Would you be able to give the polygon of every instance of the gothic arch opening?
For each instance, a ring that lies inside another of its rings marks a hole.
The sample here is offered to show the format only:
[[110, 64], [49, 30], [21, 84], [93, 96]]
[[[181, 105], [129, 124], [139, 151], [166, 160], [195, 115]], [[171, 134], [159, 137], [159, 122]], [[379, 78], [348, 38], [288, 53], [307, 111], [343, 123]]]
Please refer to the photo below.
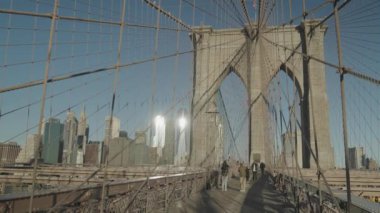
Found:
[[275, 143], [274, 146], [274, 160], [277, 167], [281, 167], [283, 166], [295, 168], [297, 163], [301, 168], [308, 166], [304, 159], [304, 158], [308, 156], [308, 152], [306, 152], [302, 133], [303, 131], [303, 109], [302, 105], [303, 95], [303, 91], [300, 82], [293, 71], [290, 68], [283, 64], [277, 72], [275, 77], [271, 80], [266, 99], [273, 99], [265, 101], [268, 103], [269, 111], [272, 114], [271, 119], [272, 125], [275, 125], [276, 131], [276, 135], [274, 138]]
[[219, 90], [216, 95], [217, 106], [220, 118], [223, 120], [223, 159], [231, 158], [232, 160], [248, 162], [249, 150], [249, 114], [248, 93], [247, 88], [242, 79], [243, 79], [237, 71], [233, 67], [228, 74], [221, 82], [219, 86]]

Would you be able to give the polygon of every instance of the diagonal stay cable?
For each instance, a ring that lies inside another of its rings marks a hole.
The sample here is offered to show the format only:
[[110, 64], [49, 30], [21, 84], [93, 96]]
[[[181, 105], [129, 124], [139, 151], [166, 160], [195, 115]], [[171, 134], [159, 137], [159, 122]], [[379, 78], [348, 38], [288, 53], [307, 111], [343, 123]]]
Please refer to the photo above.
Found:
[[[52, 77], [47, 80], [47, 83], [50, 83], [69, 79], [83, 76], [108, 71], [108, 72], [117, 68], [117, 65], [112, 65], [110, 66], [97, 69], [93, 69], [81, 72], [57, 76]], [[196, 50], [186, 50], [188, 51], [176, 52], [171, 54], [160, 56], [155, 58], [153, 57], [125, 64], [120, 65], [120, 67], [126, 67], [133, 66], [146, 63], [151, 62], [155, 60], [160, 60], [175, 57], [178, 55], [183, 55], [192, 53]], [[33, 80], [35, 81], [31, 81], [16, 85], [10, 86], [11, 87], [0, 88], [0, 94], [3, 93], [7, 92], [26, 88], [34, 86], [41, 85], [43, 82], [43, 80]], [[232, 39], [230, 40], [225, 42], [221, 44], [211, 45], [209, 46], [212, 47], [221, 46], [227, 44], [240, 40], [242, 39]], [[206, 49], [209, 47], [205, 47], [198, 50]]]
[[[56, 97], [67, 93], [80, 88], [88, 85], [91, 83], [104, 79], [104, 77], [97, 77], [97, 78], [89, 80], [90, 81], [81, 82], [81, 83], [62, 91], [52, 94], [45, 98], [48, 100], [48, 99], [52, 99]], [[17, 107], [0, 114], [0, 118], [2, 118], [7, 115], [14, 113], [18, 111], [26, 108], [37, 104], [41, 102], [41, 99], [39, 99], [31, 103]]]
[[[64, 203], [68, 200], [73, 193], [76, 192], [81, 189], [81, 187], [85, 185], [88, 181], [96, 175], [96, 174], [105, 169], [104, 167], [99, 167], [88, 176], [82, 183], [77, 186], [65, 196], [56, 203], [49, 211], [50, 212], [55, 212], [52, 210], [54, 210], [63, 205], [65, 205]], [[168, 110], [164, 113], [164, 115], [168, 114], [171, 110], [174, 110], [176, 105], [184, 101], [188, 96], [188, 94], [177, 101], [174, 105], [170, 106]], [[113, 160], [117, 157], [128, 148], [126, 147], [124, 147], [121, 149], [112, 156], [111, 155], [108, 159], [108, 161], [112, 161]], [[152, 127], [152, 123], [151, 123], [141, 132], [146, 132]], [[137, 140], [135, 139], [130, 142], [133, 143]], [[157, 164], [153, 170], [153, 171], [156, 169], [158, 165]], [[149, 174], [148, 176], [146, 181], [149, 180]], [[190, 93], [191, 92], [187, 93], [190, 94]], [[108, 185], [108, 183], [105, 184]], [[143, 187], [142, 185], [141, 189]]]
[[[197, 106], [199, 103], [205, 96], [207, 94], [216, 86], [219, 80], [223, 78], [224, 75], [228, 74], [231, 70], [230, 70], [232, 63], [236, 63], [240, 61], [242, 58], [247, 49], [245, 48], [248, 41], [246, 40], [241, 46], [239, 49], [237, 49], [232, 58], [228, 62], [228, 63], [223, 70], [217, 77], [215, 81], [207, 88], [206, 87], [205, 93], [204, 93], [199, 97], [197, 102], [193, 104], [193, 106]], [[192, 115], [193, 117], [194, 120], [202, 110], [211, 99], [212, 98], [208, 98], [201, 106], [198, 112]], [[210, 97], [212, 97], [217, 91], [216, 89]]]
[[[101, 167], [96, 170], [89, 176], [80, 184], [62, 199], [50, 210], [50, 212], [55, 209], [62, 205], [63, 205], [64, 202], [70, 197], [71, 193], [77, 192], [80, 188], [100, 171], [104, 169], [105, 168]], [[180, 99], [163, 114], [166, 114], [175, 108], [176, 105], [181, 102], [185, 100], [187, 96], [186, 96], [181, 99]], [[126, 148], [124, 148], [119, 151], [120, 152], [115, 153], [115, 155], [110, 158], [109, 159], [110, 162], [123, 152]], [[141, 185], [136, 192], [136, 195], [137, 195], [145, 185], [149, 179], [148, 180], [149, 176], [148, 176], [147, 180], [142, 184]], [[152, 126], [152, 124], [151, 124], [147, 126], [143, 132], [147, 132]], [[190, 95], [192, 91], [189, 91], [188, 95], [189, 94]], [[132, 141], [133, 143], [136, 139]], [[137, 197], [136, 196], [132, 196], [135, 197]]]
[[240, 20], [239, 17], [232, 13], [231, 12], [228, 8], [226, 10], [226, 8], [221, 6], [219, 3], [220, 0], [213, 0], [214, 2], [217, 6], [218, 7], [226, 13], [231, 18], [237, 23], [241, 26], [244, 26], [244, 22], [241, 22], [241, 18]]
[[[194, 4], [195, 3], [188, 1], [190, 0], [184, 0], [182, 1], [203, 13], [208, 15], [208, 16], [212, 17], [216, 19], [218, 19], [218, 17], [214, 14], [203, 8], [199, 6]], [[234, 19], [232, 20], [237, 23], [239, 26], [240, 24], [236, 19], [235, 21], [235, 17], [230, 17]], [[229, 22], [225, 21], [224, 23], [232, 25], [234, 25], [233, 23], [228, 21]], [[193, 24], [194, 26], [194, 23]]]
[[169, 12], [168, 12], [161, 7], [161, 5], [158, 5], [153, 2], [152, 2], [149, 0], [144, 0], [144, 2], [154, 9], [161, 13], [178, 24], [187, 29], [191, 31], [193, 31], [192, 30], [191, 26], [185, 23], [180, 19], [176, 17]]
[[[317, 157], [314, 152], [310, 146], [310, 142], [303, 131], [302, 125], [301, 124], [297, 117], [296, 120], [295, 118], [296, 124], [299, 128], [301, 132], [302, 137], [304, 142], [306, 142], [306, 147], [310, 153], [311, 153], [312, 157], [316, 163], [317, 169], [319, 172], [328, 191], [328, 192], [332, 197], [334, 203], [338, 208], [339, 206], [339, 202], [338, 204], [337, 198], [334, 197], [334, 193], [332, 192], [331, 187], [330, 187], [322, 169], [321, 168], [318, 161], [317, 162]], [[291, 104], [288, 96], [286, 99], [286, 100], [289, 105]], [[284, 93], [284, 94], [286, 97], [285, 92], [282, 87], [280, 92]]]
[[[306, 59], [311, 59], [323, 64], [324, 64], [330, 67], [338, 69], [340, 67], [339, 66], [330, 62], [328, 62], [317, 57], [301, 52], [297, 50], [299, 47], [294, 49], [290, 48], [272, 41], [263, 36], [264, 40], [275, 46], [280, 47], [292, 52], [292, 53], [296, 53], [303, 56]], [[380, 79], [377, 79], [362, 73], [362, 72], [354, 70], [354, 69], [347, 67], [343, 67], [340, 69], [343, 69], [344, 73], [349, 74], [356, 77], [374, 84], [380, 86]]]
[[[309, 151], [312, 155], [316, 163], [319, 173], [322, 177], [326, 186], [328, 189], [328, 190], [332, 197], [333, 195], [333, 194], [323, 173], [319, 164], [318, 157], [310, 147], [310, 144], [306, 144], [309, 150]], [[281, 88], [281, 90], [284, 94], [289, 105], [291, 105], [289, 98], [289, 96], [285, 95], [285, 91], [284, 93], [283, 88]], [[301, 132], [304, 139], [304, 141], [308, 141], [306, 142], [309, 143], [308, 139], [306, 139], [306, 137], [303, 132], [301, 126], [298, 127], [301, 129]], [[336, 205], [339, 206], [337, 203], [337, 201], [333, 198]], [[296, 119], [298, 125], [299, 123], [299, 122], [297, 118]], [[268, 83], [267, 87], [269, 85]], [[272, 79], [274, 78], [269, 78]], [[288, 59], [290, 59], [289, 57]]]
[[240, 154], [236, 144], [236, 138], [233, 132], [230, 121], [228, 114], [226, 110], [226, 108], [224, 100], [224, 99], [222, 94], [219, 89], [217, 92], [218, 96], [220, 96], [223, 110], [223, 112], [225, 115], [227, 121], [228, 127], [232, 137], [233, 144], [236, 150], [238, 156], [240, 160], [241, 159], [241, 155]]
[[236, 16], [237, 16], [240, 21], [240, 22], [244, 27], [244, 22], [242, 16], [240, 12], [237, 8], [236, 4], [235, 4], [234, 0], [231, 0], [229, 1], [235, 11]]

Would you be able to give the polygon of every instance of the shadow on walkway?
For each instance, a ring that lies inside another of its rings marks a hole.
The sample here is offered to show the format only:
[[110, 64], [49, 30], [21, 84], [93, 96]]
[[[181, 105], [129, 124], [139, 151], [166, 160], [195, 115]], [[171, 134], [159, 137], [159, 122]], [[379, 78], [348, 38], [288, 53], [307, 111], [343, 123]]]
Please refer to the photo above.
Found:
[[240, 212], [242, 213], [255, 212], [295, 212], [294, 206], [286, 202], [284, 197], [281, 193], [276, 190], [273, 184], [272, 177], [268, 175], [264, 175], [259, 178], [252, 186], [247, 193]]
[[221, 212], [232, 213], [240, 212], [243, 213], [259, 212], [257, 213], [268, 212], [272, 213], [281, 212], [295, 212], [293, 206], [285, 202], [285, 200], [281, 193], [275, 190], [270, 176], [264, 176], [250, 186], [248, 192], [240, 192], [239, 180], [235, 179], [229, 180], [228, 192], [224, 192], [219, 189], [206, 190], [196, 194], [194, 194], [187, 200], [174, 203], [169, 210], [169, 212], [180, 213], [189, 213], [198, 212], [217, 213]]

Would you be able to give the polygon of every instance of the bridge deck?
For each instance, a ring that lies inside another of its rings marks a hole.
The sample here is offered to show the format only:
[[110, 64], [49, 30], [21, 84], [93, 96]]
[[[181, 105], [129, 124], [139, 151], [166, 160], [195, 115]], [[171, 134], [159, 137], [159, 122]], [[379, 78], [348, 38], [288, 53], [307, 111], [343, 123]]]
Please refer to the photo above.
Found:
[[234, 178], [230, 178], [228, 184], [228, 191], [225, 192], [220, 189], [213, 188], [213, 189], [194, 194], [187, 200], [178, 202], [173, 204], [169, 212], [181, 213], [206, 212], [229, 212], [233, 213], [238, 212], [294, 212], [294, 206], [285, 201], [284, 196], [279, 192], [275, 190], [273, 185], [268, 177], [261, 178], [253, 184], [247, 184], [248, 189], [244, 192], [240, 192], [239, 180]]

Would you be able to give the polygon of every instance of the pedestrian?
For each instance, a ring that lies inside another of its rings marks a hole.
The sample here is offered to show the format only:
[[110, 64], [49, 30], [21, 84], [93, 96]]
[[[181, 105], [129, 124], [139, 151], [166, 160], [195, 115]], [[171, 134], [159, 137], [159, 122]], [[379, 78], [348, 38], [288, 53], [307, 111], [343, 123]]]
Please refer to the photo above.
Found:
[[262, 162], [260, 163], [261, 175], [264, 175], [265, 166], [264, 162]]
[[246, 169], [244, 165], [242, 164], [244, 163], [240, 163], [239, 171], [240, 181], [240, 185], [241, 189], [240, 190], [241, 192], [245, 192], [246, 182]]
[[252, 174], [253, 174], [252, 178], [253, 182], [256, 181], [257, 175], [257, 166], [256, 162], [253, 162], [251, 167], [252, 169]]
[[226, 161], [227, 160], [225, 160], [222, 165], [221, 169], [222, 175], [222, 191], [227, 191], [228, 178], [229, 166]]
[[246, 183], [250, 182], [249, 181], [250, 175], [249, 166], [245, 166], [246, 172]]

